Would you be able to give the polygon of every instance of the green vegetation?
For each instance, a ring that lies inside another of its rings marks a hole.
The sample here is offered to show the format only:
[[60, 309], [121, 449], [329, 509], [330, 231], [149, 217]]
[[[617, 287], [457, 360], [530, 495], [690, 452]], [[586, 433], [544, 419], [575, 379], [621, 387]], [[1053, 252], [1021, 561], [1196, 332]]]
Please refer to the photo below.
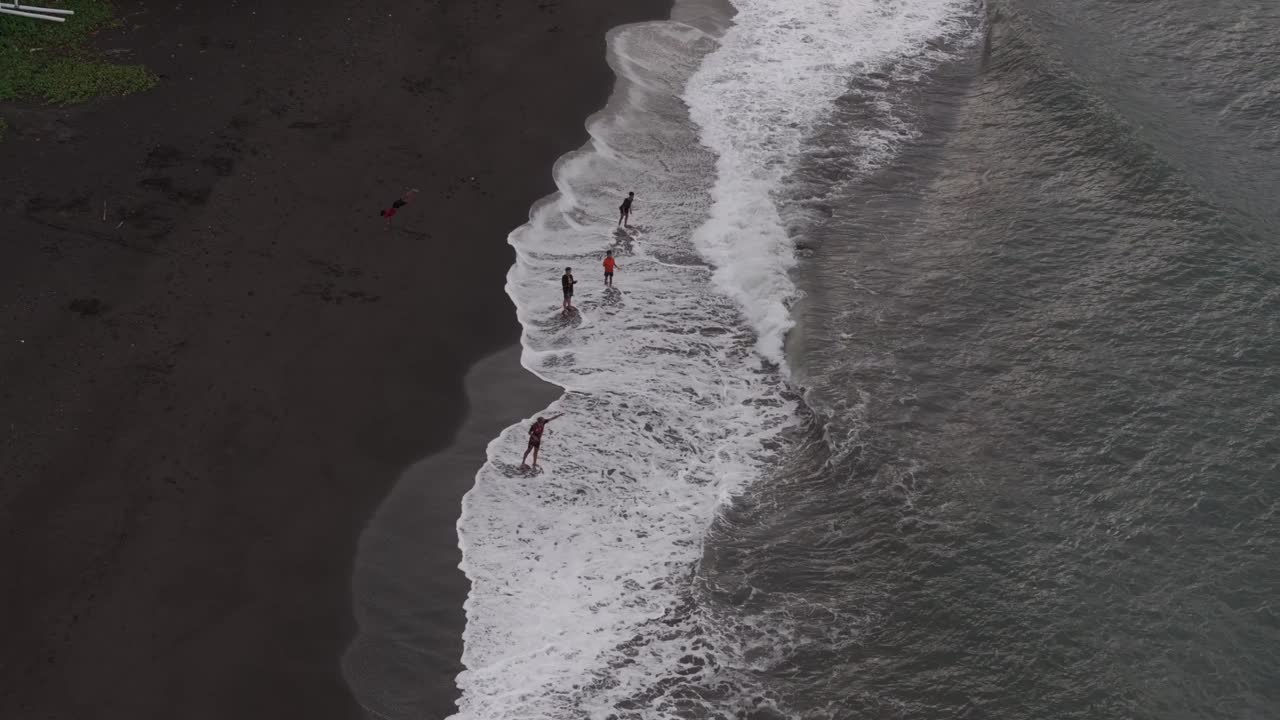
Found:
[[117, 65], [103, 61], [88, 44], [92, 33], [118, 24], [114, 17], [114, 9], [107, 0], [44, 0], [41, 5], [73, 9], [77, 13], [62, 23], [4, 15], [0, 15], [0, 100], [39, 100], [56, 104], [75, 103], [106, 95], [122, 95], [147, 89], [155, 84], [156, 77], [141, 65]]

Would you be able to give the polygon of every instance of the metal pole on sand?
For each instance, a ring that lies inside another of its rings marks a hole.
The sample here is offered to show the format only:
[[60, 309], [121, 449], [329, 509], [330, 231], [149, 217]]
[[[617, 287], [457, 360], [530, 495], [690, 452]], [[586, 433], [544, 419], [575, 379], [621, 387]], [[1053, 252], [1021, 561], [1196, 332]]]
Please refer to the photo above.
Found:
[[75, 14], [73, 10], [22, 5], [20, 0], [13, 0], [7, 3], [0, 0], [0, 14], [32, 18], [58, 22], [64, 22], [66, 18], [59, 16]]

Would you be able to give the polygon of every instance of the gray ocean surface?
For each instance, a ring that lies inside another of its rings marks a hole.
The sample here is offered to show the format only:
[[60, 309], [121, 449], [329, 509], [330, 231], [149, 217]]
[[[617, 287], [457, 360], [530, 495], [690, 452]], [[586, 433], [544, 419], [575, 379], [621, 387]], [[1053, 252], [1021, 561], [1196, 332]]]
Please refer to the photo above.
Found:
[[708, 613], [771, 647], [737, 684], [759, 694], [760, 718], [1116, 718], [1258, 720], [1280, 717], [1280, 235], [1280, 4], [1250, 0], [991, 0], [985, 8], [986, 43], [901, 91], [923, 131], [892, 164], [865, 178], [838, 144], [843, 130], [880, 122], [855, 86], [793, 185], [794, 237], [803, 249], [788, 357], [811, 410], [791, 458], [715, 523], [700, 570]]
[[[797, 167], [774, 198], [799, 253], [787, 359], [801, 416], [797, 429], [775, 443], [764, 475], [719, 509], [696, 566], [678, 562], [653, 587], [670, 587], [674, 601], [565, 688], [545, 666], [564, 658], [536, 652], [493, 675], [534, 668], [528, 681], [474, 685], [470, 718], [833, 720], [1276, 720], [1280, 714], [1280, 207], [1280, 4], [1255, 0], [988, 0], [974, 6], [971, 39], [929, 41], [948, 60], [939, 67], [910, 57], [860, 72], [826, 124], [807, 138]], [[408, 470], [362, 537], [353, 586], [361, 632], [343, 660], [347, 680], [373, 718], [447, 717], [458, 665], [458, 602], [468, 589], [454, 571], [457, 503], [439, 501], [476, 487], [476, 469], [495, 435], [560, 392], [528, 380], [514, 349], [474, 367], [466, 385], [473, 412], [453, 448]], [[698, 133], [667, 80], [613, 110], [626, 121], [597, 127], [621, 154], [638, 147], [625, 172], [678, 155], [659, 177], [703, 189], [711, 162], [688, 149]], [[527, 506], [569, 520], [632, 497], [610, 470], [559, 508], [542, 499]], [[721, 0], [684, 0], [677, 19], [719, 34], [733, 13]], [[673, 40], [648, 57], [638, 32], [629, 48], [647, 76], [664, 77], [684, 45]], [[537, 600], [537, 572], [582, 560], [576, 551], [521, 568], [508, 593]], [[608, 596], [617, 578], [565, 573], [563, 583]], [[886, 166], [864, 140], [878, 133], [903, 139]], [[572, 446], [560, 445], [540, 488], [573, 468]], [[618, 541], [623, 565], [652, 547]], [[547, 635], [566, 647], [579, 638], [571, 626]], [[619, 415], [618, 444], [641, 430]], [[624, 289], [640, 302], [639, 285], [624, 272]], [[911, 0], [874, 0], [895, 13]], [[485, 528], [477, 510], [473, 539]]]

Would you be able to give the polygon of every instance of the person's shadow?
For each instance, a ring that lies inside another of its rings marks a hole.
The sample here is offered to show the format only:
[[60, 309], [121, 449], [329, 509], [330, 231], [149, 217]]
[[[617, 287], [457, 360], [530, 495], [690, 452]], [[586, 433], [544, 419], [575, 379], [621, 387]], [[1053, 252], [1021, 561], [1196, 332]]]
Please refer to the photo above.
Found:
[[581, 314], [577, 306], [569, 309], [559, 311], [555, 325], [556, 329], [566, 329], [579, 326], [582, 321]]
[[[622, 228], [620, 227], [615, 230], [614, 236], [615, 248], [622, 251], [622, 254], [632, 254], [634, 243], [636, 239], [634, 231], [634, 228]], [[619, 252], [615, 251], [615, 255], [620, 254]]]
[[505, 477], [514, 478], [539, 475], [543, 472], [541, 467], [535, 468], [523, 466], [516, 462], [497, 461], [493, 461], [494, 468], [500, 471]]

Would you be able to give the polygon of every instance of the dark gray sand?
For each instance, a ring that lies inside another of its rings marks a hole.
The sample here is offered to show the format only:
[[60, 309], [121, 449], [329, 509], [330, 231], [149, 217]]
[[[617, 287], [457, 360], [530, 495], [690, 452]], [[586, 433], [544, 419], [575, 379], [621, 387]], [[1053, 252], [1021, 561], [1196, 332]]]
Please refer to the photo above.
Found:
[[452, 446], [406, 470], [361, 537], [354, 580], [355, 607], [360, 630], [344, 658], [344, 672], [358, 700], [382, 717], [397, 720], [438, 717], [451, 711], [462, 645], [459, 628], [464, 622], [462, 605], [470, 585], [457, 567], [461, 559], [455, 527], [460, 499], [471, 487], [478, 467], [485, 461], [487, 446], [503, 429], [559, 397], [562, 389], [532, 379], [519, 363], [520, 347], [513, 346], [475, 364], [465, 379], [469, 410]]
[[[99, 37], [101, 47], [152, 67], [163, 79], [153, 92], [72, 109], [0, 106], [11, 128], [0, 148], [0, 609], [0, 718], [341, 718], [359, 715], [338, 665], [354, 631], [350, 605], [352, 555], [360, 530], [405, 466], [449, 444], [463, 415], [462, 377], [473, 362], [516, 340], [516, 318], [502, 287], [512, 256], [504, 238], [551, 187], [554, 158], [584, 142], [583, 119], [603, 104], [613, 79], [604, 62], [604, 32], [616, 24], [663, 15], [668, 3], [536, 2], [174, 3], [122, 0], [123, 28]], [[441, 488], [429, 563], [441, 571], [441, 596], [422, 603], [441, 610], [439, 694], [422, 705], [447, 713], [453, 690], [445, 679], [458, 648], [460, 584], [452, 529], [465, 472]], [[422, 191], [386, 232], [377, 213], [410, 186]]]

